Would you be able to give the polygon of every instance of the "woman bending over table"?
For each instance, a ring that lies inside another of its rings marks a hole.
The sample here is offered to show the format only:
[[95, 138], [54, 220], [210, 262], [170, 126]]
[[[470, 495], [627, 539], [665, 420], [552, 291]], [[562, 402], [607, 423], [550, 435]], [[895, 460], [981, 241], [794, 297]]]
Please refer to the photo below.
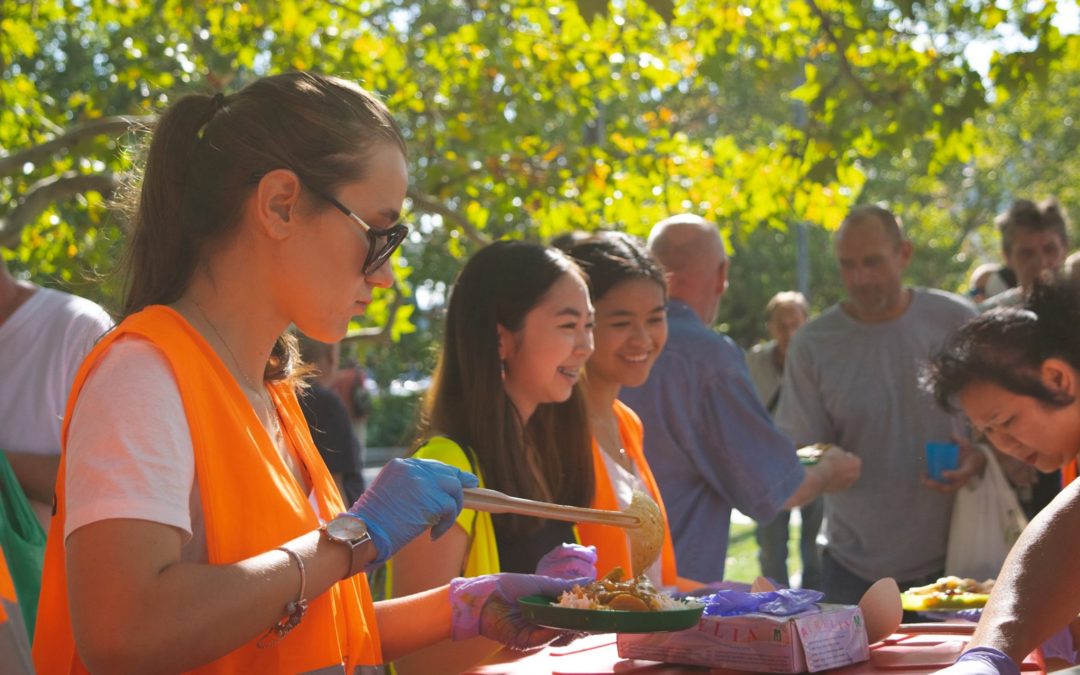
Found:
[[[1047, 473], [1059, 468], [1080, 455], [1080, 288], [1069, 280], [1037, 285], [1024, 307], [996, 310], [976, 318], [962, 328], [943, 351], [933, 359], [927, 381], [940, 404], [948, 407], [958, 403], [978, 430], [984, 432], [996, 448]], [[969, 649], [947, 673], [1017, 672], [1022, 659], [1052, 635], [1073, 622], [1080, 612], [1080, 535], [1080, 481], [1072, 482], [1031, 522], [1010, 552], [979, 621]]]

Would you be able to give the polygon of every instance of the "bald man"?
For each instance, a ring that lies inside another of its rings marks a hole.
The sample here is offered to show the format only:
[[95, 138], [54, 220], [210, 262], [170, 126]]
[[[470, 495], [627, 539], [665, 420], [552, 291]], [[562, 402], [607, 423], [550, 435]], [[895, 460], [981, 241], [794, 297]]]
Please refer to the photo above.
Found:
[[906, 287], [902, 276], [913, 256], [913, 246], [904, 236], [898, 219], [887, 210], [873, 205], [854, 208], [842, 222], [835, 239], [835, 251], [847, 299], [822, 313], [794, 334], [786, 359], [777, 422], [798, 444], [835, 443], [862, 458], [862, 476], [848, 491], [826, 495], [825, 533], [827, 540], [822, 562], [823, 589], [829, 602], [854, 604], [876, 579], [891, 575], [903, 588], [930, 583], [943, 575], [953, 493], [983, 466], [982, 455], [963, 443], [960, 466], [941, 483], [926, 478], [925, 445], [928, 441], [949, 441], [963, 425], [936, 406], [917, 381], [921, 367], [957, 328], [975, 315], [974, 305], [964, 298], [941, 291]]
[[620, 398], [639, 414], [644, 425], [646, 454], [664, 500], [673, 537], [679, 576], [705, 582], [723, 579], [728, 543], [730, 514], [733, 507], [758, 520], [769, 520], [783, 509], [804, 505], [823, 492], [843, 489], [858, 477], [859, 459], [840, 450], [828, 452], [818, 465], [805, 469], [800, 465], [792, 442], [778, 430], [754, 389], [742, 350], [728, 337], [711, 329], [728, 284], [728, 259], [716, 225], [697, 216], [683, 213], [655, 224], [649, 238], [649, 248], [665, 270], [669, 292], [668, 309], [669, 337], [644, 386], [623, 389]]

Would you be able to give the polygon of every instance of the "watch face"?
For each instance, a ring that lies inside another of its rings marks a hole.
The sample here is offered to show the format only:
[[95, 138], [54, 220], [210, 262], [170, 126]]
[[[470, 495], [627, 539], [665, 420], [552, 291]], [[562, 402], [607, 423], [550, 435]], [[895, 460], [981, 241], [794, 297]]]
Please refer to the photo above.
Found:
[[351, 541], [359, 538], [367, 534], [367, 527], [362, 519], [345, 515], [336, 517], [327, 523], [327, 532], [332, 538], [345, 541]]

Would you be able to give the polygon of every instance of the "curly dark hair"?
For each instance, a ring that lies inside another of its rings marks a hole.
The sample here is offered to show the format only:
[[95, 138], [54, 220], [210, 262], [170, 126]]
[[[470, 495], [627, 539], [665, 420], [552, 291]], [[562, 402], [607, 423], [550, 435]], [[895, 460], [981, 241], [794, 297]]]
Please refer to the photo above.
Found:
[[1041, 381], [1040, 368], [1048, 358], [1060, 358], [1080, 371], [1080, 283], [1065, 277], [1038, 282], [1022, 307], [996, 309], [966, 323], [933, 358], [923, 374], [923, 385], [945, 410], [955, 411], [954, 398], [977, 381], [995, 384], [1012, 393], [1033, 398], [1053, 407], [1063, 407], [1073, 402], [1073, 397], [1050, 389]]

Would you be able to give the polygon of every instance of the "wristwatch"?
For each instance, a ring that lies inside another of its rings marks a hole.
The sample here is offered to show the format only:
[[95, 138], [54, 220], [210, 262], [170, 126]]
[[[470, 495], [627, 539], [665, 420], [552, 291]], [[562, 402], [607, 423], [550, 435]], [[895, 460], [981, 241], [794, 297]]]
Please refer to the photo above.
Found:
[[362, 571], [365, 565], [362, 552], [362, 545], [372, 540], [365, 522], [360, 518], [346, 514], [340, 514], [322, 526], [320, 530], [325, 532], [330, 541], [341, 543], [349, 547], [351, 556], [349, 571], [344, 578], [348, 578]]

